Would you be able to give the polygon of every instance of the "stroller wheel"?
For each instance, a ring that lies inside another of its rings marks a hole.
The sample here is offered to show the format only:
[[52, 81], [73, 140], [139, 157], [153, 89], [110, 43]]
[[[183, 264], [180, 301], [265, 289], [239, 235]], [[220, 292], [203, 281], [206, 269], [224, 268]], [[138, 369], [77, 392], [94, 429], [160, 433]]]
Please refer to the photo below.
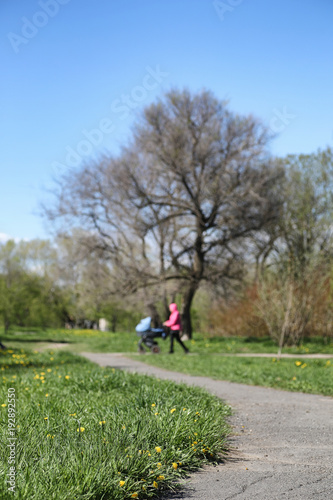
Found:
[[161, 353], [160, 352], [160, 347], [157, 345], [153, 345], [151, 348], [151, 352], [155, 354]]

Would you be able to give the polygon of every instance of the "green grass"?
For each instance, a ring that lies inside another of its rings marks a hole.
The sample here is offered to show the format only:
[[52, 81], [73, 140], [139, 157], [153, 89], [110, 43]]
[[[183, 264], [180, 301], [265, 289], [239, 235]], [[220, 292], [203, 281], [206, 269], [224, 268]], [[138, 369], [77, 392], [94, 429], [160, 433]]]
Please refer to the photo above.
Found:
[[73, 354], [61, 351], [37, 352], [8, 350], [0, 352], [0, 369], [3, 380], [0, 403], [1, 466], [0, 499], [7, 499], [15, 497], [8, 489], [7, 480], [9, 449], [6, 445], [9, 435], [8, 426], [9, 408], [7, 395], [8, 388], [14, 388], [16, 397], [15, 422], [10, 430], [16, 435], [16, 498], [34, 500], [54, 499], [59, 500], [86, 499], [99, 500], [136, 498], [143, 499], [175, 487], [175, 482], [186, 473], [211, 460], [216, 460], [226, 447], [225, 441], [228, 430], [225, 420], [231, 409], [215, 397], [202, 390], [108, 368], [101, 368]]
[[[6, 346], [16, 348], [33, 348], [46, 347], [55, 342], [70, 344], [63, 348], [74, 352], [81, 352], [85, 351], [96, 352], [136, 352], [138, 339], [136, 332], [102, 332], [94, 330], [40, 329], [20, 329], [16, 328], [5, 336], [0, 328], [0, 337]], [[209, 337], [195, 333], [194, 340], [186, 342], [193, 353], [207, 354], [212, 353], [266, 353], [277, 354], [277, 347], [270, 338], [261, 339], [238, 337]], [[333, 341], [317, 337], [305, 339], [300, 346], [285, 347], [282, 352], [293, 354], [305, 354], [320, 353], [333, 354]], [[167, 352], [169, 348], [169, 340], [158, 339], [162, 352]], [[181, 348], [176, 344], [176, 350]]]
[[159, 354], [161, 355], [142, 356], [141, 360], [148, 364], [193, 375], [206, 376], [217, 379], [253, 385], [272, 387], [286, 390], [327, 395], [333, 396], [333, 360], [309, 359], [304, 360], [267, 358], [233, 357], [225, 357], [217, 355], [189, 355], [177, 354], [169, 355]]

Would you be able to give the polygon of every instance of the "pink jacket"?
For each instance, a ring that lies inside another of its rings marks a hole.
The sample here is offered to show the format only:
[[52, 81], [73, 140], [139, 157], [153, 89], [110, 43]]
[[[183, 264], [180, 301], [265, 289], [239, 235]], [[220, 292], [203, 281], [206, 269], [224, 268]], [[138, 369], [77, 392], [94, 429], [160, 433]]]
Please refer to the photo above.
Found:
[[171, 303], [169, 307], [171, 314], [169, 318], [169, 320], [164, 323], [167, 326], [171, 328], [171, 330], [181, 330], [182, 328], [180, 314], [175, 303]]

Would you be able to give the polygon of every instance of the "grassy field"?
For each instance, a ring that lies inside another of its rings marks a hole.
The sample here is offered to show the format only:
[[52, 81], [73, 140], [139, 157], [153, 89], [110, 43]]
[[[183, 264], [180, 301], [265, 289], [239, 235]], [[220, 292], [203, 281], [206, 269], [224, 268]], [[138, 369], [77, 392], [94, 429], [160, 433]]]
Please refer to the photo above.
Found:
[[253, 385], [272, 387], [285, 390], [320, 394], [333, 396], [333, 360], [317, 359], [278, 359], [274, 358], [226, 357], [203, 354], [199, 356], [178, 354], [171, 355], [161, 354], [157, 355], [142, 356], [141, 360], [148, 364], [193, 375], [206, 376], [217, 379]]
[[[9, 349], [0, 353], [0, 367], [2, 378], [0, 409], [1, 461], [0, 499], [13, 498], [35, 500], [55, 499], [59, 500], [86, 499], [97, 500], [137, 498], [149, 498], [162, 491], [175, 487], [175, 481], [204, 462], [214, 460], [225, 451], [225, 440], [228, 430], [225, 420], [231, 409], [214, 397], [202, 390], [107, 368], [103, 369], [73, 354], [59, 350], [40, 352]], [[9, 490], [10, 483], [5, 482], [16, 474], [15, 495]], [[10, 463], [14, 454], [15, 466]]]
[[[0, 330], [0, 337], [5, 345], [11, 348], [26, 348], [37, 349], [45, 347], [49, 347], [50, 343], [64, 343], [64, 349], [74, 352], [88, 351], [93, 352], [137, 352], [137, 343], [139, 339], [135, 332], [102, 332], [94, 330], [38, 329], [15, 329], [6, 335]], [[186, 342], [192, 353], [204, 354], [227, 353], [266, 353], [277, 354], [278, 347], [268, 338], [261, 339], [237, 337], [226, 338], [221, 336], [212, 338], [196, 333], [193, 340]], [[333, 340], [327, 341], [321, 338], [306, 339], [300, 346], [285, 347], [282, 352], [293, 354], [305, 354], [320, 353], [333, 354]], [[167, 352], [169, 348], [169, 340], [158, 339], [162, 352]], [[176, 350], [180, 349], [176, 343]]]

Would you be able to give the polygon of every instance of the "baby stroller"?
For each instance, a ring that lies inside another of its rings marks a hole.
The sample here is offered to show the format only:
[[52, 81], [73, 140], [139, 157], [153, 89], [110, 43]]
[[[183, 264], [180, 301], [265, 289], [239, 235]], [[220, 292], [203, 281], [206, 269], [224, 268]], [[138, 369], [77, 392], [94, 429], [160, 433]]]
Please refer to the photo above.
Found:
[[164, 328], [151, 328], [151, 317], [147, 317], [142, 319], [135, 329], [139, 337], [141, 337], [138, 343], [138, 350], [141, 354], [146, 352], [144, 348], [143, 344], [150, 349], [152, 353], [160, 353], [160, 348], [158, 344], [155, 339], [158, 338], [162, 338], [164, 339], [168, 336]]

